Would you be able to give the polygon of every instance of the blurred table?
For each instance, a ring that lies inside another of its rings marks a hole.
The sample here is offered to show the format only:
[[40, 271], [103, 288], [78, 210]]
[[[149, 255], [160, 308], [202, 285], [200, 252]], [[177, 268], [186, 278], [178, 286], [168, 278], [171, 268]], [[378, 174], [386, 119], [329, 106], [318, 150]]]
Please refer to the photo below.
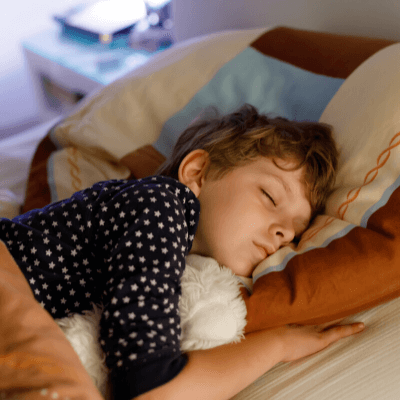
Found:
[[43, 120], [47, 120], [61, 114], [67, 113], [84, 97], [91, 92], [109, 84], [150, 60], [152, 56], [162, 50], [151, 52], [144, 50], [134, 50], [128, 46], [126, 38], [119, 39], [112, 43], [107, 45], [99, 43], [87, 43], [66, 37], [61, 34], [61, 29], [58, 27], [51, 30], [43, 31], [23, 41], [22, 46], [28, 67]]

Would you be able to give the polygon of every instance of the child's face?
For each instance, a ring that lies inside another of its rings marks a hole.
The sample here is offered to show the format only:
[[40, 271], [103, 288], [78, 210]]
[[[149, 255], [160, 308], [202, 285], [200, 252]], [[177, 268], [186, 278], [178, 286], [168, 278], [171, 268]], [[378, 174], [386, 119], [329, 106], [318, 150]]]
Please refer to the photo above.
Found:
[[[257, 265], [267, 257], [302, 234], [309, 224], [311, 213], [311, 207], [306, 195], [302, 178], [305, 170], [286, 171], [277, 167], [271, 159], [261, 157], [245, 166], [236, 168], [219, 180], [213, 180], [205, 179], [197, 196], [200, 202], [200, 218], [191, 253], [211, 257], [232, 270], [235, 274], [243, 276], [250, 276]], [[292, 165], [282, 160], [277, 160], [285, 169]]]

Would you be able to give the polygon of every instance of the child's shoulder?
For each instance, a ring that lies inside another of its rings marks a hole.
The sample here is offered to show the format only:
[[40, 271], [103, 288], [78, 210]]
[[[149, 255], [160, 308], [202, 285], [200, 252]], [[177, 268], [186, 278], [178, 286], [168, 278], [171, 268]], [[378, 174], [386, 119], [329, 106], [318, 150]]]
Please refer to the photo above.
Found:
[[177, 180], [173, 178], [159, 175], [156, 175], [130, 181], [132, 182], [132, 187], [138, 190], [144, 190], [152, 192], [162, 192], [166, 197], [171, 195], [181, 197], [181, 196], [190, 197], [193, 195], [195, 197], [192, 191], [188, 187]]
[[99, 182], [92, 186], [90, 190], [100, 191], [111, 197], [127, 196], [129, 193], [129, 197], [135, 197], [144, 195], [161, 196], [166, 200], [167, 199], [177, 200], [186, 203], [187, 201], [191, 203], [196, 202], [197, 199], [193, 192], [185, 185], [173, 178], [159, 175], [156, 175], [143, 178], [126, 180], [112, 180]]

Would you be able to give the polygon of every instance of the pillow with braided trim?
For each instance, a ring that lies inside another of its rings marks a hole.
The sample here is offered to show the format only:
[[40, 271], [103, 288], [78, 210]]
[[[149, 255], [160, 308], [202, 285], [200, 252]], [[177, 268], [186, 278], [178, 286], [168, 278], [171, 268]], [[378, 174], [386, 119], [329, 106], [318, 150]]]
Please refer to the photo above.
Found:
[[340, 151], [340, 157], [336, 186], [327, 203], [326, 214], [319, 216], [306, 232], [296, 249], [284, 247], [258, 265], [253, 275], [253, 293], [250, 297], [245, 293], [248, 312], [247, 332], [288, 323], [317, 324], [331, 321], [359, 312], [390, 300], [400, 295], [400, 111], [398, 100], [400, 93], [400, 44], [393, 44], [377, 53], [366, 61], [349, 76], [326, 108], [319, 121], [333, 125], [333, 132]]

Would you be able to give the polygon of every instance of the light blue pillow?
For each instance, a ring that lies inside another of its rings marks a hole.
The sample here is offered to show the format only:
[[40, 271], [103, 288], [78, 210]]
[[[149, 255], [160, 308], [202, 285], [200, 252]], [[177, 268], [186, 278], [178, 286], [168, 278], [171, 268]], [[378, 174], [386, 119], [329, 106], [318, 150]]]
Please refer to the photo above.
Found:
[[226, 114], [234, 111], [246, 102], [258, 108], [260, 112], [269, 114], [273, 116], [279, 116], [298, 121], [318, 121], [325, 108], [345, 80], [315, 74], [265, 55], [249, 46], [221, 68], [209, 82], [202, 89], [198, 91], [188, 104], [166, 122], [158, 139], [153, 146], [167, 158], [171, 155], [174, 145], [179, 136], [194, 119], [208, 107], [215, 106], [221, 114]]

